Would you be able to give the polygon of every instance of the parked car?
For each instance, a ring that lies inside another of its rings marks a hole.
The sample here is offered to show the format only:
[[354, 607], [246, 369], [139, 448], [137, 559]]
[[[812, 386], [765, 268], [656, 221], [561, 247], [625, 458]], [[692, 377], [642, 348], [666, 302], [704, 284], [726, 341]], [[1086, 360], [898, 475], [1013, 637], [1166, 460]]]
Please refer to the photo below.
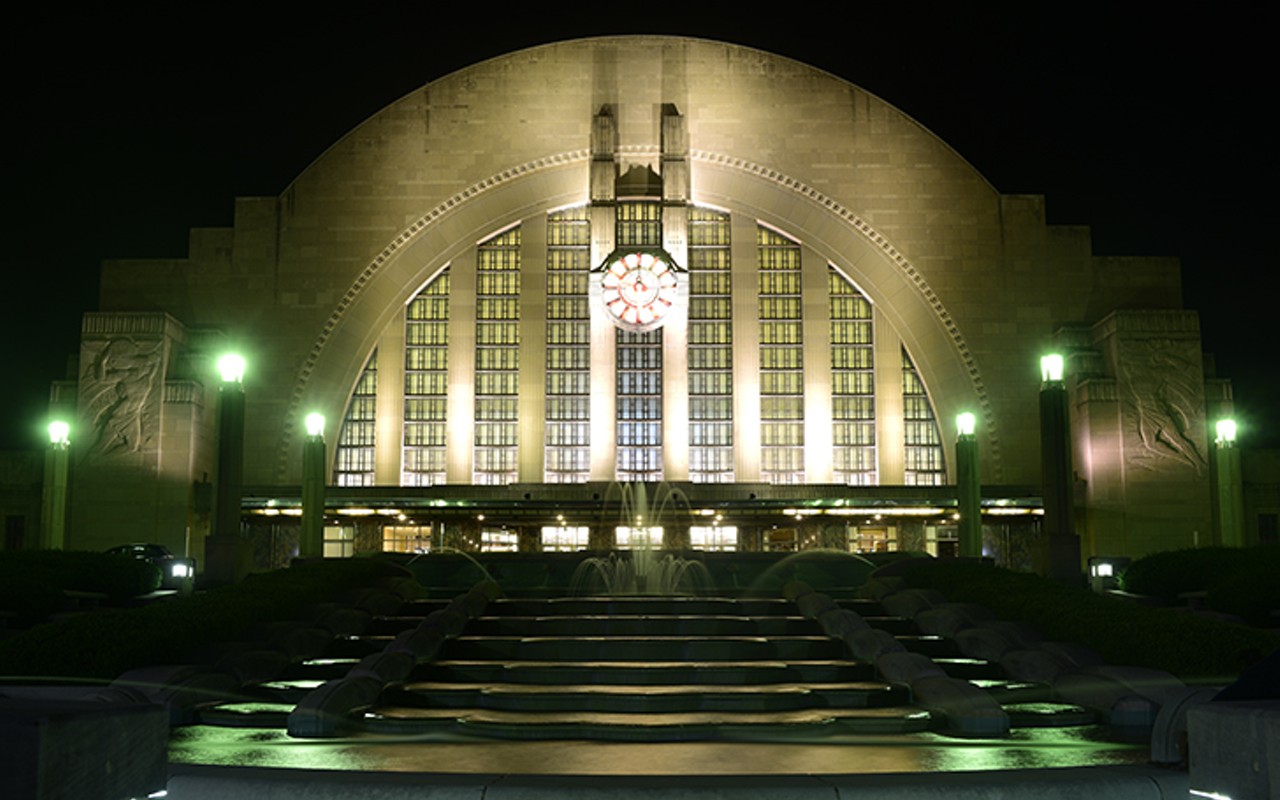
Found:
[[106, 553], [131, 557], [150, 562], [161, 570], [161, 589], [189, 590], [195, 575], [195, 558], [180, 558], [174, 555], [163, 545], [151, 543], [131, 543], [107, 549]]

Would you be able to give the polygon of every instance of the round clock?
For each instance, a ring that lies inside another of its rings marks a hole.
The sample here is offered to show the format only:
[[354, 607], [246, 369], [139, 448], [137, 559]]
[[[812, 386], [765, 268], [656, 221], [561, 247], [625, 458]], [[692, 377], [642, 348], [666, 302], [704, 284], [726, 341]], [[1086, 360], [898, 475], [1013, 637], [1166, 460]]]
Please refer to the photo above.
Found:
[[607, 312], [619, 327], [637, 331], [649, 330], [660, 326], [676, 300], [678, 283], [675, 271], [664, 253], [652, 251], [639, 250], [617, 253], [606, 263], [601, 281], [603, 303]]

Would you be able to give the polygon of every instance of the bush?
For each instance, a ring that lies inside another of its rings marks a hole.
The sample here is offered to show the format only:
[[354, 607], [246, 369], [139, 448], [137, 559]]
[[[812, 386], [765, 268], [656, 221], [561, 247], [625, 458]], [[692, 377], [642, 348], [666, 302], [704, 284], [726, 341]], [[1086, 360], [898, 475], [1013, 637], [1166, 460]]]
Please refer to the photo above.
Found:
[[63, 591], [95, 592], [107, 595], [109, 601], [116, 602], [152, 591], [160, 585], [161, 571], [151, 563], [104, 553], [50, 550], [27, 550], [23, 551], [0, 551], [0, 610], [16, 612], [16, 624], [24, 627], [63, 610], [66, 604]]
[[936, 588], [951, 601], [973, 602], [987, 606], [1001, 618], [1026, 621], [1053, 640], [1080, 642], [1094, 649], [1110, 663], [1163, 669], [1185, 679], [1231, 679], [1280, 645], [1280, 635], [1244, 626], [1213, 621], [1172, 610], [1140, 606], [1031, 575], [968, 562], [922, 559], [902, 573], [911, 586]]
[[378, 576], [401, 572], [394, 566], [370, 558], [303, 563], [289, 569], [251, 576], [240, 583], [136, 609], [124, 609], [89, 614], [39, 626], [0, 642], [0, 675], [18, 677], [110, 679], [129, 669], [154, 664], [181, 663], [185, 656], [203, 644], [237, 639], [262, 622], [297, 618], [310, 606], [336, 598], [349, 589], [370, 585]]
[[1207, 591], [1206, 605], [1213, 610], [1237, 615], [1255, 625], [1274, 625], [1269, 613], [1280, 608], [1280, 584], [1275, 577], [1280, 571], [1280, 547], [1229, 548], [1215, 547], [1178, 550], [1154, 554], [1135, 561], [1121, 576], [1121, 586], [1127, 591], [1159, 597], [1167, 604], [1182, 604], [1179, 595], [1186, 592]]

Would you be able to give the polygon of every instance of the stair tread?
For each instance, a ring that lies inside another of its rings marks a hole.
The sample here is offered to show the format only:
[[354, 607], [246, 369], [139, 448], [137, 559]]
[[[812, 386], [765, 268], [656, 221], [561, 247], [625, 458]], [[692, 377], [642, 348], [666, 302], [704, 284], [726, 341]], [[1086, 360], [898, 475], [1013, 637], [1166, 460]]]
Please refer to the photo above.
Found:
[[633, 727], [661, 727], [703, 725], [806, 725], [825, 724], [843, 719], [900, 720], [929, 721], [929, 712], [908, 705], [874, 708], [837, 709], [825, 708], [766, 712], [704, 711], [659, 713], [593, 712], [589, 711], [533, 712], [481, 709], [453, 709], [398, 707], [378, 707], [366, 712], [366, 719], [417, 721], [449, 721], [527, 725], [603, 725]]
[[469, 692], [478, 691], [490, 694], [618, 694], [655, 695], [706, 694], [807, 694], [815, 692], [849, 691], [872, 692], [886, 691], [892, 688], [887, 684], [878, 682], [797, 683], [729, 685], [685, 684], [562, 684], [538, 685], [503, 683], [476, 683], [425, 681], [403, 684], [406, 691], [419, 693], [438, 692]]

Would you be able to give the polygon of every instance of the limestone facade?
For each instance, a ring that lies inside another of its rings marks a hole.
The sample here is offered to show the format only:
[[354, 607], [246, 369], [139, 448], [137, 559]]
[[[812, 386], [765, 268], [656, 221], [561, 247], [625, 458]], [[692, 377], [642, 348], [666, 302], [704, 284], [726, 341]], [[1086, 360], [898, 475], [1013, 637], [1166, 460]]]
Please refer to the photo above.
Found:
[[[216, 390], [211, 364], [220, 348], [235, 347], [248, 358], [245, 483], [294, 487], [300, 482], [302, 417], [313, 410], [325, 413], [335, 446], [354, 391], [377, 352], [375, 483], [398, 486], [404, 478], [406, 309], [423, 288], [449, 270], [447, 483], [470, 484], [476, 475], [477, 246], [504, 231], [520, 229], [518, 481], [545, 481], [549, 214], [587, 207], [592, 268], [617, 248], [621, 203], [640, 197], [661, 207], [661, 245], [682, 268], [690, 257], [690, 208], [726, 214], [731, 265], [733, 480], [762, 481], [760, 230], [774, 231], [798, 245], [803, 362], [803, 483], [834, 484], [833, 352], [829, 275], [844, 277], [870, 305], [875, 354], [874, 483], [898, 486], [910, 470], [904, 436], [903, 351], [910, 357], [941, 435], [942, 481], [955, 480], [949, 464], [955, 414], [975, 412], [984, 485], [1035, 485], [1039, 482], [1038, 357], [1053, 345], [1069, 352], [1082, 534], [1089, 552], [1136, 555], [1209, 535], [1207, 399], [1196, 316], [1183, 308], [1175, 260], [1094, 256], [1087, 228], [1046, 225], [1042, 197], [1002, 195], [946, 144], [896, 108], [852, 84], [795, 61], [735, 45], [669, 37], [610, 37], [542, 46], [486, 61], [430, 83], [385, 108], [333, 145], [277, 197], [239, 198], [232, 228], [192, 230], [187, 259], [114, 261], [103, 266], [101, 309], [84, 320], [78, 385], [58, 395], [78, 408], [72, 541], [95, 550], [125, 540], [162, 541], [177, 549], [206, 528]], [[662, 340], [663, 478], [689, 479], [688, 300]], [[614, 331], [593, 306], [590, 358], [590, 479], [614, 478], [618, 405]], [[645, 174], [657, 181], [647, 188], [627, 182]]]

